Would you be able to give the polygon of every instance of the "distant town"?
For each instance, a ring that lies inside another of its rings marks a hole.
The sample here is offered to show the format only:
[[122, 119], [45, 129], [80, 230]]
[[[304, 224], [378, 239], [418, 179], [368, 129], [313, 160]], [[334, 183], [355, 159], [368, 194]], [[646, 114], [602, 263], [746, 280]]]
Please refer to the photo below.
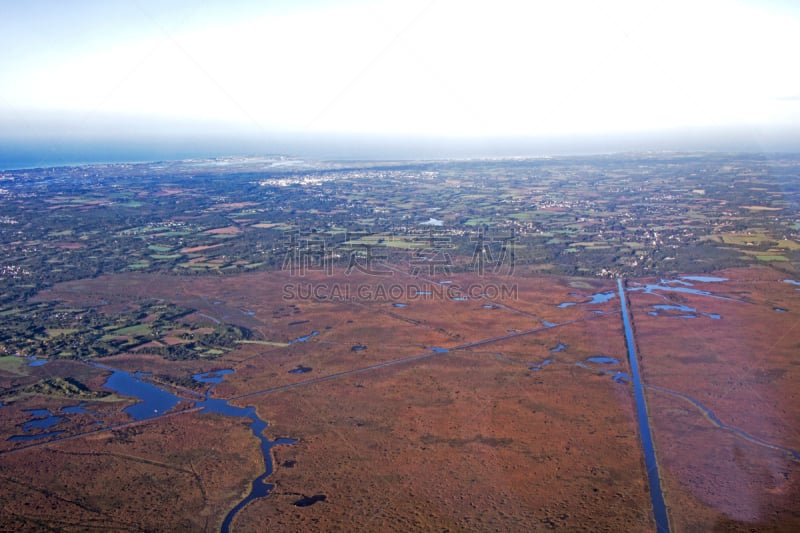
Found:
[[298, 530], [541, 530], [678, 531], [797, 530], [798, 390], [796, 326], [800, 305], [800, 154], [633, 153], [602, 156], [424, 161], [306, 161], [286, 156], [244, 157], [0, 171], [0, 506], [0, 530], [76, 529], [223, 531]]

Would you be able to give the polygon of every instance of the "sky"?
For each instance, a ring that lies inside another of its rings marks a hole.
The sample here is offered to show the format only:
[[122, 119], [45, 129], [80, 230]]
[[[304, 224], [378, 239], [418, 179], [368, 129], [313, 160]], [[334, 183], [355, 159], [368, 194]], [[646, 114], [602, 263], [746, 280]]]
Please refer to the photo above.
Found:
[[800, 6], [790, 1], [682, 0], [567, 0], [557, 1], [515, 0], [296, 0], [292, 1], [136, 0], [0, 0], [0, 138], [6, 153], [47, 142], [67, 152], [73, 146], [139, 146], [145, 151], [174, 144], [274, 152], [320, 144], [333, 154], [358, 152], [350, 145], [381, 145], [403, 138], [409, 155], [426, 144], [480, 146], [489, 151], [506, 144], [517, 150], [547, 150], [558, 144], [574, 142], [604, 150], [606, 145], [639, 147], [643, 139], [673, 139], [673, 146], [744, 144], [800, 150], [800, 69], [796, 68], [800, 39]]

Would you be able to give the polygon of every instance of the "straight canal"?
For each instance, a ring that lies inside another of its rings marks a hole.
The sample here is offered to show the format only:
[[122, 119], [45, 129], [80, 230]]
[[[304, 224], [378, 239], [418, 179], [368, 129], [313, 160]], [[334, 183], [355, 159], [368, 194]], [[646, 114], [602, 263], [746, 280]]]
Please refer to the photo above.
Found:
[[623, 280], [618, 277], [617, 282], [626, 342], [631, 370], [640, 436], [643, 449], [652, 505], [658, 533], [670, 533], [668, 516], [661, 486], [657, 460], [649, 422], [648, 413], [643, 386], [639, 370], [634, 338], [632, 329], [631, 320], [627, 305]]

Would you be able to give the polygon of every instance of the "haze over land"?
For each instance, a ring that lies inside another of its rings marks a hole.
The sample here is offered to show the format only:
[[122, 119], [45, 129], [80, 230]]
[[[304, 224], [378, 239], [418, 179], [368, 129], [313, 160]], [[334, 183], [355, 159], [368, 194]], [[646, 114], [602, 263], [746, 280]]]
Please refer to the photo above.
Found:
[[292, 153], [315, 158], [419, 158], [505, 156], [652, 150], [793, 151], [800, 136], [800, 74], [793, 66], [800, 43], [800, 10], [791, 2], [626, 2], [526, 2], [506, 0], [491, 4], [448, 0], [382, 1], [224, 2], [60, 2], [42, 0], [22, 3], [5, 2], [0, 9], [0, 97], [0, 168], [97, 161], [154, 160], [234, 154]]
[[311, 162], [279, 156], [0, 171], [0, 517], [0, 530], [75, 529], [237, 531], [373, 530], [380, 523], [388, 530], [563, 530], [667, 531], [797, 531], [800, 526], [800, 411], [796, 329], [800, 315], [800, 157], [796, 154], [654, 154], [455, 161]]
[[800, 311], [800, 72], [794, 66], [800, 45], [800, 7], [788, 1], [572, 1], [559, 2], [422, 0], [126, 1], [0, 1], [0, 424], [0, 530], [235, 531], [541, 531], [800, 531], [800, 367], [797, 360]]

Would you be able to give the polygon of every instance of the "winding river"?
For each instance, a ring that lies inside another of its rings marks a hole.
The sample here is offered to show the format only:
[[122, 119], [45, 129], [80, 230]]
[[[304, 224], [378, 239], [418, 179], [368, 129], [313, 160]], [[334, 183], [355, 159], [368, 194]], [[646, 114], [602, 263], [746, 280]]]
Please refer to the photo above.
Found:
[[[259, 441], [265, 469], [252, 482], [249, 493], [230, 510], [222, 522], [221, 532], [228, 533], [237, 514], [254, 500], [268, 495], [275, 487], [266, 480], [274, 471], [271, 450], [274, 446], [295, 443], [293, 439], [284, 438], [271, 441], [262, 435], [268, 423], [258, 417], [255, 407], [239, 407], [228, 403], [249, 397], [312, 384], [344, 376], [394, 365], [402, 364], [542, 331], [549, 328], [575, 323], [586, 319], [579, 319], [559, 324], [543, 322], [543, 326], [523, 331], [510, 331], [507, 335], [475, 341], [449, 348], [428, 345], [426, 353], [381, 363], [254, 392], [236, 398], [225, 400], [211, 397], [214, 387], [235, 371], [229, 369], [193, 375], [193, 380], [209, 385], [204, 394], [197, 393], [195, 398], [181, 397], [146, 379], [147, 373], [122, 371], [97, 363], [90, 363], [111, 373], [104, 386], [121, 394], [138, 398], [140, 402], [124, 409], [137, 422], [169, 414], [180, 402], [194, 403], [193, 411], [217, 413], [226, 416], [250, 419], [249, 428]], [[672, 395], [694, 405], [714, 425], [758, 445], [788, 453], [796, 460], [800, 462], [800, 452], [764, 440], [724, 423], [709, 409], [695, 399], [682, 393], [643, 383], [640, 373], [631, 316], [627, 303], [623, 279], [616, 279], [631, 373], [630, 377], [618, 371], [599, 369], [602, 373], [610, 375], [620, 383], [633, 382], [638, 424], [645, 461], [651, 500], [658, 533], [670, 531], [669, 519], [663, 494], [644, 392], [645, 386], [655, 392]], [[723, 281], [723, 278], [697, 277], [682, 277], [687, 281], [665, 281], [652, 285], [633, 285], [628, 291], [642, 291], [650, 295], [655, 291], [680, 292], [729, 300], [733, 299], [690, 288], [692, 281]], [[27, 435], [33, 429], [46, 430], [57, 424], [56, 413], [41, 410], [29, 412], [33, 421], [23, 428], [27, 434], [15, 436], [8, 440], [36, 440], [58, 435], [59, 431]], [[550, 350], [553, 354], [540, 363], [533, 365], [511, 359], [499, 353], [495, 357], [510, 363], [524, 364], [536, 372], [555, 360], [554, 354], [567, 348], [562, 343]], [[664, 304], [653, 306], [657, 315], [662, 311], [678, 311], [717, 319], [719, 315], [701, 313], [690, 307]], [[588, 357], [587, 362], [597, 365], [615, 365], [620, 362], [608, 356]], [[592, 300], [584, 303], [604, 303], [616, 296], [612, 291], [592, 296]], [[318, 330], [292, 340], [290, 344], [306, 342], [318, 335]], [[84, 412], [81, 405], [61, 409], [62, 413]], [[298, 365], [291, 373], [304, 373], [312, 369]], [[578, 365], [596, 372], [598, 368], [579, 361]], [[784, 280], [789, 283], [800, 286], [800, 281]], [[320, 498], [315, 496], [307, 500], [312, 503]], [[568, 307], [563, 303], [557, 307]]]
[[[296, 443], [295, 439], [281, 438], [271, 441], [264, 436], [263, 432], [269, 424], [265, 421], [259, 418], [254, 407], [241, 407], [230, 405], [229, 400], [212, 398], [211, 394], [215, 386], [223, 380], [225, 375], [233, 373], [232, 368], [194, 375], [193, 379], [198, 382], [209, 384], [202, 401], [198, 401], [195, 406], [203, 412], [216, 413], [226, 416], [250, 419], [250, 429], [255, 437], [259, 439], [261, 451], [264, 459], [265, 471], [253, 480], [250, 492], [226, 515], [221, 528], [222, 533], [228, 533], [232, 522], [238, 512], [254, 500], [268, 495], [275, 486], [265, 481], [274, 472], [271, 452], [272, 446]], [[121, 394], [138, 398], [142, 401], [124, 410], [136, 420], [144, 420], [161, 416], [180, 402], [186, 400], [149, 382], [141, 380], [148, 374], [126, 372], [93, 362], [96, 366], [112, 372], [104, 386]]]
[[736, 427], [724, 423], [708, 408], [696, 399], [684, 394], [658, 386], [644, 384], [647, 388], [685, 400], [693, 405], [715, 426], [728, 431], [741, 438], [758, 445], [768, 448], [784, 452], [791, 456], [796, 461], [800, 461], [800, 453], [796, 450], [770, 442], [750, 434]]

